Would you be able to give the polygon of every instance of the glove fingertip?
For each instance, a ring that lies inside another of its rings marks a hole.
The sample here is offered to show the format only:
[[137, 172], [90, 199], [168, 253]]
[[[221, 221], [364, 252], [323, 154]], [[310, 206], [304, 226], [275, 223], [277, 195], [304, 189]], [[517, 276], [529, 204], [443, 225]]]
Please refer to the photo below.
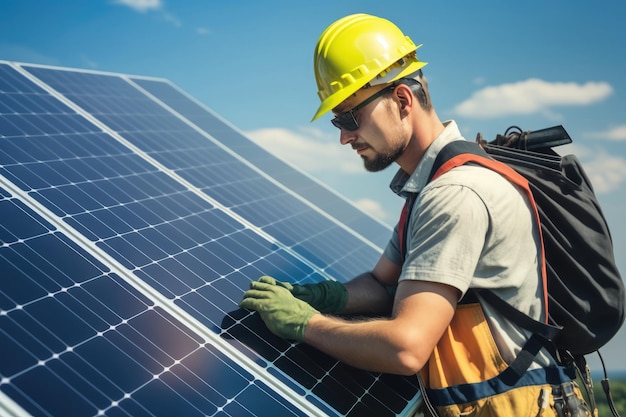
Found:
[[272, 285], [276, 285], [277, 282], [276, 279], [270, 276], [264, 275], [259, 278], [258, 281], [261, 282]]
[[251, 290], [266, 290], [271, 289], [274, 285], [261, 281], [252, 281], [250, 285]]
[[257, 304], [254, 299], [248, 298], [244, 298], [238, 305], [239, 308], [241, 308], [249, 310], [257, 310]]

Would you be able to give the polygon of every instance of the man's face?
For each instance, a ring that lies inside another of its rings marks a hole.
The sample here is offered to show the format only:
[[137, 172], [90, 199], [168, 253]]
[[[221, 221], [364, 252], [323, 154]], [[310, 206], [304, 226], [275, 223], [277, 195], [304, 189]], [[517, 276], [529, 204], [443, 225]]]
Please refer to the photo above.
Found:
[[386, 87], [361, 90], [346, 100], [334, 110], [335, 114], [341, 114], [357, 107], [352, 113], [358, 127], [354, 130], [341, 129], [340, 142], [345, 145], [350, 144], [362, 158], [366, 169], [371, 172], [375, 172], [383, 170], [393, 163], [404, 151], [409, 141], [397, 111], [397, 102], [394, 98], [394, 89], [389, 89], [362, 107], [359, 105], [369, 98], [374, 96]]

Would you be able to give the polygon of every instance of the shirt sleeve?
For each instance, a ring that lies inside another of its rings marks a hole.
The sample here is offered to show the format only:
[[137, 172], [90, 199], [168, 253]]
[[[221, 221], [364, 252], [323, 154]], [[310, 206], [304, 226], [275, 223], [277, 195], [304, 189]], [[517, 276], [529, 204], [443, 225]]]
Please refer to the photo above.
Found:
[[424, 188], [417, 200], [410, 219], [407, 241], [407, 254], [399, 280], [421, 280], [442, 283], [455, 287], [463, 294], [467, 291], [479, 261], [490, 225], [487, 207], [478, 194], [470, 188], [459, 184], [446, 184], [438, 186], [431, 182], [431, 186]]
[[396, 225], [393, 231], [392, 236], [387, 245], [384, 251], [384, 255], [392, 262], [398, 265], [402, 265], [402, 258], [400, 252], [399, 246], [399, 242], [398, 225]]

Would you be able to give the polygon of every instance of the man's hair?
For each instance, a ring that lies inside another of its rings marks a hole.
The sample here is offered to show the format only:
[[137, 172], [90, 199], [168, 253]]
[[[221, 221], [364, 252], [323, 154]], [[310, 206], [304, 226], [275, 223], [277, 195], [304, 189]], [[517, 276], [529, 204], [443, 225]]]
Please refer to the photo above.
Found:
[[423, 110], [428, 111], [432, 110], [432, 104], [428, 88], [428, 82], [426, 78], [421, 69], [420, 70], [410, 76], [412, 77], [402, 78], [408, 81], [406, 84], [410, 87], [414, 95], [418, 100]]

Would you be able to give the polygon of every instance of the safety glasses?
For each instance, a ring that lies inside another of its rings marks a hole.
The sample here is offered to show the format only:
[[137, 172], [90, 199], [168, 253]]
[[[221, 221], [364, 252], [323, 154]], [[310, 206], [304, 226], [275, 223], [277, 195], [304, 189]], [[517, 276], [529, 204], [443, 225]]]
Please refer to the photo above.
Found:
[[384, 94], [394, 89], [398, 85], [394, 83], [379, 91], [366, 99], [351, 109], [338, 115], [331, 120], [332, 124], [339, 129], [351, 131], [357, 130], [359, 127], [358, 123], [354, 115], [354, 113], [365, 106]]

